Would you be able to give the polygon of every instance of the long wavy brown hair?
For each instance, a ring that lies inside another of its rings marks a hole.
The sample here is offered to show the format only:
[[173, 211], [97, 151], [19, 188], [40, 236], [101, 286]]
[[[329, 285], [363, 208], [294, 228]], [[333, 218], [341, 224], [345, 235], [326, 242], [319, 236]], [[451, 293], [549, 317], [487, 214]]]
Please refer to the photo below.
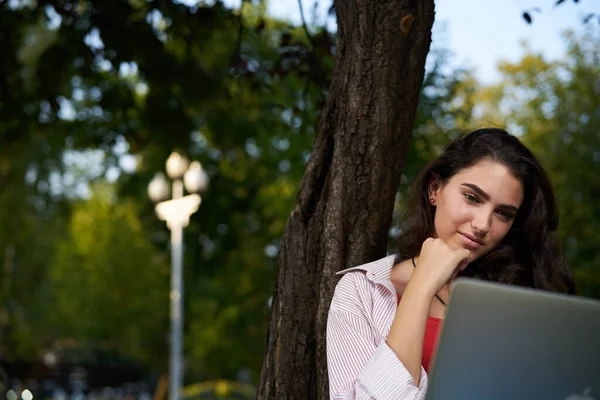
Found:
[[520, 142], [518, 138], [501, 129], [490, 128], [477, 130], [450, 143], [441, 156], [424, 169], [413, 183], [405, 216], [406, 223], [399, 239], [400, 252], [404, 256], [413, 257], [419, 254], [423, 242], [434, 234], [434, 223], [435, 207], [429, 204], [429, 185], [432, 179], [437, 179], [443, 184], [459, 172], [483, 160], [489, 160], [503, 164], [522, 183], [524, 190], [524, 200], [510, 230], [498, 246], [486, 254], [469, 264], [460, 275], [486, 280], [565, 293], [575, 293], [575, 287], [571, 272], [565, 264], [554, 236], [559, 220], [556, 202], [551, 183], [545, 171], [531, 151]]

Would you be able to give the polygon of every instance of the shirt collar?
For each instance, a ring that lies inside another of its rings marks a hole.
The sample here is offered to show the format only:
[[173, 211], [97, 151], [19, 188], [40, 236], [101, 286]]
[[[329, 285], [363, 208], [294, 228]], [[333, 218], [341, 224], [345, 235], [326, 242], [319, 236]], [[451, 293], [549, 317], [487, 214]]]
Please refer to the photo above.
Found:
[[390, 281], [391, 270], [399, 258], [398, 255], [389, 255], [390, 256], [374, 261], [340, 271], [335, 275], [342, 275], [348, 272], [358, 270], [366, 272], [366, 278], [375, 283], [383, 284]]

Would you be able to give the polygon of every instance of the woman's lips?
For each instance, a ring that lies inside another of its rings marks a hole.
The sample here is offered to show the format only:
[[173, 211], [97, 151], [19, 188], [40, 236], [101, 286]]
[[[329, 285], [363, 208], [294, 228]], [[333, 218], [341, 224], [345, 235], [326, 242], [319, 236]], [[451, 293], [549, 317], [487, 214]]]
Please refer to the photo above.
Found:
[[471, 235], [462, 233], [459, 232], [463, 241], [464, 246], [467, 248], [471, 250], [475, 250], [483, 246], [483, 242]]

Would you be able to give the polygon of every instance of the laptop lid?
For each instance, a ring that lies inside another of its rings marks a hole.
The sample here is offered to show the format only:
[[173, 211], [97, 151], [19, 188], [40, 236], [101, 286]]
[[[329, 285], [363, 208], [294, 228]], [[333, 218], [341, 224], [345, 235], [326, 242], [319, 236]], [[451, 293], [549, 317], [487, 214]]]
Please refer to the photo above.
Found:
[[461, 400], [468, 399], [505, 400], [535, 399], [580, 400], [600, 400], [600, 301], [463, 278], [458, 278], [453, 285], [451, 298], [430, 377], [426, 400]]

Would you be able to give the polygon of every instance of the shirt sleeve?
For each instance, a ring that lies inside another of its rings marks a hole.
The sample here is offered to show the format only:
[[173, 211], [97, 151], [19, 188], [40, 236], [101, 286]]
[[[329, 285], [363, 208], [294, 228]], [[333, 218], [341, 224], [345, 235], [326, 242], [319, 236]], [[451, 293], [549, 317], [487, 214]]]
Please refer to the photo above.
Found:
[[364, 316], [345, 309], [339, 310], [333, 301], [328, 315], [326, 340], [330, 395], [330, 399], [367, 400], [421, 400], [425, 398], [427, 387], [427, 375], [422, 366], [419, 384], [417, 388], [411, 375], [393, 351], [384, 340], [377, 344], [373, 342], [372, 327]]

